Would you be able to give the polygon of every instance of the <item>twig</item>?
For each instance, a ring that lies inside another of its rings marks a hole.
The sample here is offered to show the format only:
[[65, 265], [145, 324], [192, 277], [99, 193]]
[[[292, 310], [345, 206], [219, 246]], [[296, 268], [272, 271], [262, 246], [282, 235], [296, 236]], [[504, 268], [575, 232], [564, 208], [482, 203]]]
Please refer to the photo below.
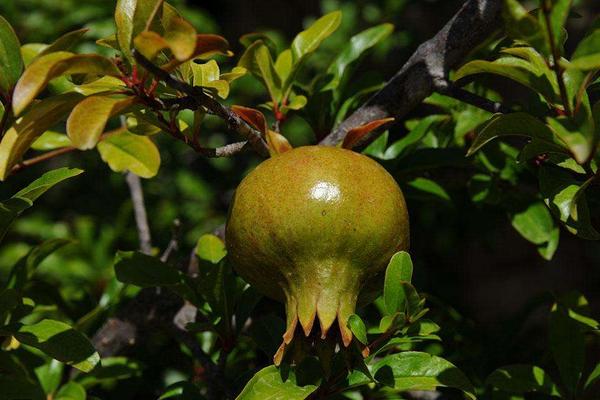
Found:
[[173, 221], [172, 233], [171, 238], [166, 248], [160, 258], [161, 262], [167, 262], [172, 253], [173, 252], [178, 250], [179, 246], [179, 240], [181, 228], [181, 222], [178, 218]]
[[43, 162], [61, 155], [78, 150], [74, 147], [65, 147], [56, 150], [45, 153], [39, 156], [34, 157], [23, 161], [13, 166], [10, 173], [15, 173], [30, 166], [38, 163]]
[[233, 111], [205, 93], [201, 87], [194, 87], [174, 77], [166, 71], [155, 65], [138, 51], [134, 50], [134, 56], [138, 63], [169, 86], [188, 96], [183, 97], [178, 101], [171, 99], [170, 104], [183, 104], [186, 108], [195, 107], [203, 107], [209, 112], [225, 120], [231, 130], [235, 131], [246, 138], [256, 152], [265, 157], [269, 155], [267, 145], [262, 137], [260, 132], [250, 126]]
[[152, 249], [150, 229], [149, 227], [141, 183], [141, 179], [136, 175], [130, 172], [126, 172], [126, 180], [129, 187], [131, 197], [133, 205], [141, 252], [145, 254], [151, 254]]
[[[487, 39], [500, 27], [503, 0], [467, 0], [450, 21], [431, 39], [421, 45], [404, 65], [386, 85], [324, 138], [320, 143], [324, 145], [335, 145], [341, 142], [349, 130], [372, 121], [389, 117], [400, 119], [432, 93], [437, 83], [447, 81], [447, 74], [450, 69], [459, 65], [470, 52]], [[382, 133], [375, 131], [363, 137], [358, 146], [368, 144]]]
[[435, 91], [446, 96], [453, 98], [474, 106], [491, 113], [504, 113], [502, 114], [510, 113], [512, 110], [499, 102], [495, 102], [471, 92], [468, 91], [457, 86], [452, 82], [447, 81], [443, 83], [436, 83], [435, 87]]
[[556, 76], [559, 88], [561, 98], [566, 114], [570, 116], [572, 114], [570, 105], [563, 76], [563, 72], [560, 63], [560, 56], [552, 28], [550, 18], [551, 5], [549, 1], [545, 0], [542, 3], [542, 12], [543, 12], [545, 21], [553, 59], [552, 66]]

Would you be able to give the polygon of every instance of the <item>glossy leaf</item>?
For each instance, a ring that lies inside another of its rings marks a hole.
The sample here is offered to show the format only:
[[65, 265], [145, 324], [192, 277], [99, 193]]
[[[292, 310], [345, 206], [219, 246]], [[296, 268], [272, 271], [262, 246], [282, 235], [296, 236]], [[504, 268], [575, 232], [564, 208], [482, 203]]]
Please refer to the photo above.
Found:
[[62, 133], [53, 131], [46, 131], [31, 144], [31, 149], [41, 151], [45, 151], [57, 149], [71, 146], [72, 144], [68, 136]]
[[224, 242], [218, 237], [214, 235], [210, 234], [205, 234], [199, 238], [195, 248], [195, 254], [200, 258], [209, 262], [213, 264], [217, 264], [224, 258], [227, 253]]
[[385, 118], [383, 119], [376, 120], [368, 123], [351, 129], [346, 135], [342, 144], [342, 148], [351, 149], [356, 146], [360, 144], [362, 139], [369, 133], [378, 128], [395, 120], [392, 118]]
[[[562, 44], [563, 42], [562, 37], [565, 23], [570, 12], [572, 0], [551, 0], [553, 1], [543, 0], [548, 4], [550, 9], [548, 10], [549, 28], [544, 15], [544, 11], [540, 11], [538, 14], [538, 19], [540, 23], [541, 30], [544, 35], [548, 48], [550, 48], [551, 39], [549, 35], [552, 34], [554, 43], [558, 48], [559, 52], [562, 52]], [[545, 8], [542, 5], [542, 10]]]
[[541, 26], [536, 18], [517, 0], [505, 0], [503, 13], [506, 29], [508, 34], [511, 38], [524, 41], [544, 52], [544, 54], [549, 54], [549, 47], [547, 43]]
[[459, 389], [470, 399], [476, 400], [473, 386], [468, 379], [458, 368], [448, 361], [442, 358], [425, 353], [408, 351], [385, 357], [374, 365], [372, 369], [375, 379], [396, 392], [411, 390], [434, 390], [438, 387], [447, 387]]
[[81, 150], [86, 150], [95, 147], [99, 140], [110, 118], [118, 115], [124, 112], [137, 101], [135, 96], [102, 94], [91, 96], [86, 98], [74, 107], [68, 118], [66, 126], [67, 134], [71, 140], [74, 146]]
[[19, 115], [47, 85], [49, 81], [59, 76], [77, 74], [108, 75], [119, 76], [120, 72], [114, 63], [109, 59], [99, 55], [93, 54], [75, 54], [68, 52], [63, 51], [48, 54], [37, 59], [29, 65], [17, 83], [15, 87], [13, 98], [13, 108], [15, 115]]
[[35, 368], [35, 373], [44, 391], [48, 395], [52, 395], [57, 389], [61, 382], [63, 376], [64, 368], [64, 364], [59, 361], [53, 359], [45, 364]]
[[398, 311], [403, 312], [406, 299], [406, 295], [401, 282], [410, 282], [412, 278], [413, 267], [410, 255], [406, 252], [402, 251], [393, 255], [386, 269], [384, 287], [384, 303], [388, 315], [391, 315]]
[[279, 77], [281, 82], [287, 82], [292, 72], [294, 66], [293, 63], [293, 59], [292, 54], [290, 49], [286, 49], [279, 54], [275, 62], [275, 69]]
[[0, 15], [0, 92], [9, 93], [20, 77], [23, 70], [24, 66], [20, 50], [20, 42], [10, 24]]
[[551, 259], [558, 243], [558, 227], [556, 226], [548, 208], [543, 202], [535, 202], [530, 204], [524, 209], [511, 215], [511, 222], [513, 227], [523, 237], [530, 242], [537, 245], [541, 255], [546, 259]]
[[406, 136], [396, 141], [388, 147], [380, 158], [385, 160], [389, 160], [403, 157], [413, 151], [421, 142], [427, 133], [431, 131], [432, 128], [449, 119], [449, 117], [444, 115], [430, 115], [421, 119], [410, 131]]
[[600, 363], [598, 363], [589, 375], [584, 386], [585, 390], [591, 389], [600, 379]]
[[133, 64], [133, 58], [131, 48], [132, 40], [139, 34], [146, 29], [146, 26], [149, 25], [149, 20], [153, 17], [158, 4], [163, 0], [118, 0], [116, 5], [114, 17], [116, 26], [116, 37], [120, 50], [128, 61]]
[[551, 146], [560, 148], [559, 143], [561, 143], [554, 135], [552, 130], [542, 122], [529, 114], [519, 112], [507, 114], [498, 114], [491, 118], [489, 122], [484, 125], [473, 142], [467, 153], [468, 157], [483, 147], [487, 143], [496, 138], [504, 136], [526, 136], [547, 143]]
[[22, 118], [18, 119], [6, 133], [0, 143], [0, 180], [5, 180], [10, 173], [12, 169], [21, 159], [25, 153], [36, 139], [53, 126], [65, 117], [82, 98], [81, 94], [73, 93], [51, 97], [43, 100], [38, 103], [27, 113]]
[[589, 124], [589, 120], [583, 121], [565, 116], [556, 118], [546, 117], [547, 123], [554, 133], [569, 149], [578, 163], [582, 164], [586, 162], [591, 156], [595, 140], [593, 129], [589, 129], [581, 124]]
[[360, 317], [356, 314], [352, 314], [349, 318], [347, 324], [355, 338], [362, 344], [367, 345], [368, 343], [366, 326]]
[[120, 172], [129, 171], [143, 178], [149, 178], [153, 177], [157, 174], [160, 167], [161, 161], [159, 150], [152, 140], [146, 136], [137, 135], [125, 130], [120, 130], [116, 132], [108, 135], [98, 144], [98, 150], [102, 158], [114, 172]]
[[0, 328], [0, 331], [4, 331], [10, 333], [21, 343], [37, 348], [49, 356], [85, 372], [92, 370], [100, 360], [100, 357], [88, 339], [82, 334], [75, 330], [67, 324], [55, 320], [45, 319], [35, 324], [29, 325], [16, 324], [8, 327]]
[[365, 30], [351, 37], [350, 42], [346, 45], [328, 68], [327, 73], [331, 75], [331, 79], [320, 91], [332, 90], [336, 89], [343, 80], [350, 66], [354, 63], [368, 50], [389, 36], [395, 27], [391, 24], [385, 23]]
[[338, 27], [341, 21], [341, 11], [335, 11], [321, 17], [308, 28], [297, 35], [292, 42], [291, 47], [294, 63], [298, 63], [307, 55], [315, 51], [320, 46], [321, 42], [333, 33]]
[[259, 111], [254, 109], [242, 106], [235, 105], [231, 107], [232, 111], [239, 115], [243, 120], [255, 129], [259, 131], [265, 135], [268, 130], [267, 123], [266, 119], [263, 114]]
[[537, 392], [552, 396], [560, 396], [560, 392], [550, 376], [540, 367], [529, 365], [510, 365], [497, 369], [491, 373], [486, 380], [486, 384], [501, 390], [512, 393], [519, 394], [531, 392]]
[[268, 129], [266, 135], [266, 139], [270, 155], [272, 156], [286, 152], [292, 150], [292, 147], [288, 140], [281, 134], [272, 130]]
[[250, 380], [236, 399], [237, 400], [263, 400], [268, 398], [286, 400], [304, 400], [318, 388], [313, 385], [299, 386], [296, 383], [295, 378], [291, 372], [286, 381], [282, 379], [280, 370], [274, 366], [269, 366], [256, 373]]
[[198, 86], [215, 89], [218, 96], [224, 99], [228, 97], [230, 88], [228, 81], [221, 79], [219, 66], [215, 60], [211, 60], [206, 63], [202, 64], [193, 63], [191, 64], [193, 76], [193, 82], [194, 86]]
[[122, 80], [112, 76], [104, 76], [100, 78], [74, 87], [74, 91], [82, 94], [88, 96], [104, 92], [112, 92], [121, 91], [126, 89], [126, 87]]
[[169, 49], [173, 55], [177, 60], [182, 62], [191, 59], [195, 52], [196, 48], [196, 31], [190, 23], [179, 17], [173, 17], [166, 26], [164, 37], [155, 32], [149, 31], [144, 31], [134, 38], [134, 43], [136, 48], [147, 58], [151, 60], [155, 58], [161, 50]]
[[539, 173], [540, 191], [546, 203], [554, 215], [556, 215], [569, 231], [583, 238], [593, 240], [600, 239], [600, 235], [591, 224], [588, 206], [585, 196], [585, 190], [590, 183], [590, 180], [582, 183], [574, 179], [567, 171], [552, 167], [542, 167]]
[[39, 178], [30, 183], [29, 185], [14, 195], [9, 199], [0, 203], [0, 241], [3, 239], [10, 226], [19, 215], [25, 210], [32, 206], [35, 200], [53, 186], [62, 181], [80, 174], [84, 171], [74, 168], [59, 168], [45, 173]]
[[264, 84], [273, 102], [278, 102], [281, 97], [281, 81], [274, 65], [273, 60], [267, 46], [262, 41], [258, 41], [249, 46], [239, 60], [238, 65], [245, 68]]

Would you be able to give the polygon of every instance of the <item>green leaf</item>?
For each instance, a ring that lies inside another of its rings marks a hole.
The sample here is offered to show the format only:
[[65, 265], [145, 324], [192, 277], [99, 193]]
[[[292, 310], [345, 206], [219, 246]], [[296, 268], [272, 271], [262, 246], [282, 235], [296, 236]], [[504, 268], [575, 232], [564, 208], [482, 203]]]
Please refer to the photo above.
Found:
[[572, 56], [570, 62], [565, 65], [568, 68], [574, 68], [584, 70], [589, 70], [600, 69], [600, 29], [597, 29], [587, 36], [579, 43]]
[[425, 353], [408, 351], [388, 356], [375, 364], [372, 369], [375, 379], [395, 392], [399, 392], [411, 390], [434, 390], [438, 387], [447, 387], [459, 389], [470, 399], [476, 400], [473, 386], [461, 370], [445, 359]]
[[19, 260], [12, 269], [9, 275], [7, 286], [9, 288], [22, 289], [38, 267], [48, 256], [71, 242], [70, 240], [57, 238], [48, 240], [41, 244], [31, 249], [28, 254]]
[[299, 63], [305, 56], [315, 51], [320, 46], [321, 42], [333, 33], [338, 27], [341, 21], [341, 11], [335, 11], [321, 17], [316, 21], [307, 29], [299, 33], [294, 39], [291, 45], [291, 47], [294, 63], [295, 64]]
[[515, 135], [528, 137], [544, 143], [551, 147], [561, 151], [561, 146], [559, 140], [555, 138], [551, 129], [538, 119], [526, 113], [519, 112], [507, 114], [496, 114], [482, 127], [467, 153], [467, 157], [473, 154], [493, 139], [504, 136], [511, 136]]
[[355, 314], [351, 314], [349, 318], [347, 324], [355, 338], [362, 344], [367, 345], [368, 343], [367, 333], [365, 324], [359, 316]]
[[591, 122], [589, 120], [585, 121], [581, 121], [576, 118], [572, 118], [564, 116], [555, 118], [551, 117], [546, 118], [548, 126], [552, 129], [556, 136], [563, 142], [564, 142], [579, 164], [587, 162], [592, 153], [595, 139], [593, 130], [581, 125]]
[[198, 386], [190, 382], [181, 381], [168, 386], [158, 400], [172, 399], [185, 400], [204, 400], [204, 397], [202, 396]]
[[[199, 86], [214, 89], [216, 90], [218, 96], [224, 99], [228, 97], [230, 88], [229, 83], [227, 80], [221, 78], [219, 66], [215, 60], [211, 60], [203, 64], [192, 63], [191, 65], [193, 76], [193, 82], [194, 86]], [[239, 69], [244, 67], [235, 67]]]
[[430, 196], [433, 196], [444, 201], [451, 201], [450, 196], [442, 186], [433, 180], [421, 177], [418, 177], [406, 183], [408, 186], [420, 192], [425, 193]]
[[542, 9], [538, 14], [538, 19], [548, 47], [549, 49], [551, 47], [550, 43], [551, 43], [549, 35], [552, 34], [554, 43], [558, 48], [561, 53], [562, 51], [563, 36], [564, 26], [570, 11], [572, 0], [542, 0], [542, 3], [546, 3], [550, 8], [548, 14], [550, 25], [550, 33], [544, 14], [544, 5], [542, 4]]
[[45, 319], [35, 324], [30, 325], [17, 324], [2, 328], [0, 330], [12, 335], [21, 343], [37, 348], [49, 356], [57, 360], [65, 363], [85, 372], [92, 370], [100, 360], [100, 357], [88, 339], [82, 334], [75, 330], [67, 324], [55, 320]]
[[275, 65], [275, 69], [279, 77], [281, 82], [286, 82], [291, 74], [293, 69], [293, 61], [292, 54], [290, 49], [286, 49], [279, 54], [276, 60]]
[[511, 215], [511, 219], [512, 225], [522, 236], [533, 244], [540, 245], [550, 240], [554, 225], [552, 217], [546, 205], [541, 201], [530, 203], [525, 209]]
[[572, 396], [576, 393], [577, 387], [582, 375], [585, 357], [585, 344], [583, 334], [579, 325], [576, 321], [569, 317], [568, 309], [559, 304], [557, 304], [552, 311], [550, 319], [550, 332], [549, 337], [550, 347], [555, 361], [562, 378], [563, 385]]
[[454, 77], [457, 81], [468, 76], [485, 73], [489, 73], [505, 77], [515, 81], [541, 94], [549, 104], [554, 104], [560, 102], [557, 95], [558, 91], [557, 83], [555, 78], [547, 75], [545, 71], [541, 70], [534, 64], [521, 58], [515, 57], [502, 57], [492, 62], [481, 60], [471, 61], [460, 68], [456, 73]]
[[86, 96], [88, 96], [104, 92], [112, 92], [121, 91], [126, 89], [126, 87], [122, 80], [112, 76], [104, 76], [100, 78], [74, 87], [73, 90]]
[[402, 282], [410, 282], [412, 278], [413, 267], [410, 255], [406, 252], [402, 251], [393, 255], [387, 267], [385, 275], [384, 292], [384, 303], [388, 315], [394, 314], [397, 311], [404, 311], [404, 306], [406, 299], [406, 295], [403, 289]]
[[53, 131], [46, 131], [31, 144], [31, 149], [41, 151], [45, 151], [57, 149], [59, 148], [70, 147], [72, 144], [68, 136], [62, 133]]
[[63, 376], [64, 368], [64, 364], [61, 362], [53, 359], [45, 364], [35, 368], [34, 372], [38, 379], [44, 391], [48, 395], [52, 395], [56, 390], [60, 384]]
[[585, 190], [592, 180], [581, 182], [574, 179], [568, 171], [554, 167], [545, 166], [540, 169], [539, 175], [540, 187], [540, 191], [546, 203], [554, 215], [558, 217], [559, 219], [571, 233], [575, 234], [585, 239], [594, 240], [600, 239], [600, 235], [591, 224], [589, 211], [585, 194]]
[[63, 385], [57, 393], [52, 398], [56, 400], [86, 400], [86, 392], [83, 386], [76, 382], [71, 381]]
[[83, 376], [78, 376], [77, 381], [82, 385], [87, 388], [104, 383], [109, 384], [116, 382], [118, 380], [122, 380], [141, 376], [142, 372], [142, 366], [136, 361], [123, 357], [110, 357], [102, 359], [102, 363], [89, 373]]
[[0, 15], [0, 91], [6, 95], [9, 94], [21, 75], [24, 66], [20, 50], [20, 43], [11, 25]]
[[83, 170], [72, 168], [61, 168], [47, 172], [37, 179], [32, 182], [25, 188], [20, 191], [4, 202], [0, 203], [0, 241], [3, 239], [11, 224], [23, 211], [32, 206], [34, 201], [54, 185], [64, 180], [80, 174]]
[[16, 121], [13, 125], [5, 134], [0, 143], [0, 180], [5, 180], [10, 174], [12, 169], [21, 159], [25, 153], [36, 139], [66, 116], [83, 97], [77, 93], [68, 93], [62, 95], [51, 97], [43, 100], [38, 103], [20, 119]]
[[269, 366], [257, 372], [250, 380], [236, 399], [237, 400], [263, 400], [267, 399], [280, 400], [304, 400], [317, 389], [317, 386], [311, 385], [301, 386], [297, 386], [295, 378], [292, 372], [286, 378], [288, 379], [282, 379], [281, 372], [274, 366]]
[[155, 16], [155, 12], [162, 1], [163, 0], [118, 0], [115, 9], [116, 38], [120, 49], [127, 60], [132, 64], [134, 64], [131, 47], [132, 40], [144, 30], [148, 24], [149, 20]]
[[246, 50], [239, 60], [238, 65], [245, 68], [263, 83], [267, 89], [273, 102], [278, 102], [281, 98], [281, 81], [274, 65], [273, 60], [267, 46], [261, 41], [257, 41], [247, 48]]
[[161, 160], [159, 151], [155, 144], [149, 137], [132, 134], [128, 131], [123, 130], [106, 136], [102, 141], [98, 143], [98, 150], [102, 158], [109, 166], [113, 171], [118, 172], [129, 171], [143, 178], [150, 178], [155, 176], [160, 168]]
[[385, 152], [382, 159], [389, 160], [403, 157], [411, 152], [417, 147], [428, 132], [437, 124], [449, 119], [449, 117], [445, 115], [431, 115], [421, 119], [410, 131], [406, 136], [390, 145]]
[[491, 373], [486, 380], [486, 384], [507, 392], [519, 394], [531, 392], [538, 392], [546, 394], [550, 396], [560, 396], [560, 392], [550, 376], [540, 367], [529, 365], [510, 365], [497, 369]]
[[110, 118], [123, 113], [136, 102], [136, 97], [132, 96], [103, 94], [88, 97], [75, 106], [68, 118], [66, 126], [67, 134], [71, 140], [74, 146], [81, 150], [85, 150], [93, 148], [98, 142]]
[[584, 389], [587, 390], [591, 388], [600, 378], [600, 363], [598, 363], [588, 377], [584, 386]]
[[120, 72], [114, 63], [109, 58], [94, 54], [78, 54], [62, 51], [48, 54], [38, 58], [29, 65], [20, 78], [15, 87], [12, 103], [15, 115], [19, 115], [47, 85], [49, 81], [60, 76], [78, 74], [106, 75], [119, 76]]
[[118, 251], [115, 260], [115, 271], [117, 279], [122, 282], [136, 285], [142, 287], [152, 287], [178, 285], [185, 282], [184, 276], [179, 270], [164, 263], [157, 258], [139, 252], [127, 251]]
[[22, 298], [20, 294], [14, 289], [10, 288], [2, 288], [0, 291], [0, 324], [4, 324], [6, 321], [6, 319], [11, 312], [22, 303]]
[[522, 6], [518, 0], [504, 0], [504, 10], [503, 14], [505, 21], [505, 26], [509, 37], [529, 43], [532, 46], [541, 50], [545, 54], [549, 54], [549, 47], [545, 40], [545, 36], [537, 19], [528, 12], [526, 8]]
[[195, 248], [195, 254], [200, 258], [209, 262], [213, 264], [217, 264], [224, 258], [227, 253], [225, 246], [222, 240], [218, 237], [212, 234], [204, 234], [199, 238]]
[[351, 37], [349, 42], [341, 51], [328, 68], [327, 72], [331, 77], [327, 84], [320, 90], [323, 91], [336, 89], [342, 82], [350, 66], [358, 60], [366, 51], [370, 49], [390, 35], [395, 27], [391, 24], [385, 23], [365, 30]]

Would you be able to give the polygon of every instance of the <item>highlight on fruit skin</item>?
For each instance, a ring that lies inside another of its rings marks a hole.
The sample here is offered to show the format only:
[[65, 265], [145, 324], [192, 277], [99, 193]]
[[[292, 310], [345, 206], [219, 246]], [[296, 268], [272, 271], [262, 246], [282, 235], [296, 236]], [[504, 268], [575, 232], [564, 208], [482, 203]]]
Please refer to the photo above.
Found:
[[283, 342], [274, 357], [275, 365], [280, 363], [299, 323], [305, 335], [309, 336], [317, 319], [320, 326], [320, 337], [324, 339], [336, 319], [343, 343], [346, 347], [351, 343], [352, 334], [347, 325], [348, 318], [354, 313], [359, 293], [366, 283], [384, 270], [390, 258], [395, 252], [408, 249], [409, 241], [408, 213], [402, 192], [391, 175], [375, 161], [361, 154], [346, 149], [320, 146], [308, 146], [297, 148], [275, 156], [263, 162], [244, 179], [237, 189], [230, 209], [226, 229], [226, 240], [230, 262], [241, 276], [263, 294], [282, 302], [286, 305], [287, 328], [283, 336]]

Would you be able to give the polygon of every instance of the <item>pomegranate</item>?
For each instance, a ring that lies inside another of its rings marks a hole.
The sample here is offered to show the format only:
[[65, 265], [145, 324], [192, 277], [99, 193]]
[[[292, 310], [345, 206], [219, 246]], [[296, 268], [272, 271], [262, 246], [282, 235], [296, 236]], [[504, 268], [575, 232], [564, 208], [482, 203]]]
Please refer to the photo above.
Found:
[[325, 338], [336, 319], [344, 346], [349, 346], [353, 336], [347, 325], [348, 317], [354, 313], [359, 293], [366, 282], [384, 270], [388, 261], [395, 252], [407, 249], [409, 242], [408, 214], [402, 192], [390, 174], [376, 162], [366, 156], [346, 149], [320, 146], [305, 146], [275, 156], [263, 162], [243, 180], [236, 191], [229, 214], [226, 230], [226, 240], [229, 258], [240, 275], [258, 290], [268, 296], [281, 301], [286, 305], [287, 325], [282, 344], [275, 357], [275, 364], [279, 363], [286, 348], [291, 343], [298, 321], [307, 337], [310, 333], [317, 318], [320, 325], [321, 338]]

